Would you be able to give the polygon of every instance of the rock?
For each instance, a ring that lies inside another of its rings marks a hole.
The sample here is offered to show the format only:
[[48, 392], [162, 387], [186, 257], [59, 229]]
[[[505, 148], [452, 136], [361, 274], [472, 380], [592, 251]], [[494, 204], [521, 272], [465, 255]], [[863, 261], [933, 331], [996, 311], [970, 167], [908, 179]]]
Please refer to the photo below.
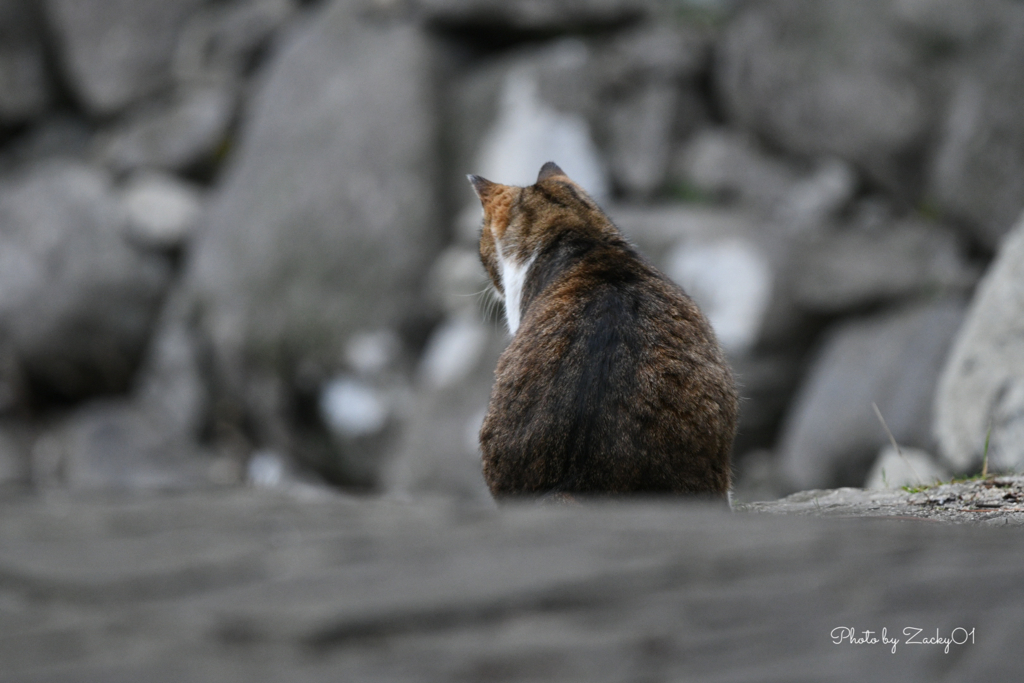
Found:
[[88, 160], [92, 133], [88, 122], [76, 115], [67, 113], [52, 113], [35, 120], [32, 127], [24, 134], [10, 141], [4, 150], [12, 172], [16, 172], [20, 167], [30, 165], [44, 159], [55, 158]]
[[805, 232], [829, 223], [849, 204], [858, 188], [858, 176], [850, 165], [838, 158], [834, 157], [822, 160], [811, 174], [801, 179], [790, 188], [775, 214], [775, 220], [794, 233]]
[[385, 475], [384, 491], [399, 496], [441, 495], [462, 499], [490, 502], [491, 498], [483, 479], [478, 435], [488, 404], [498, 358], [508, 342], [507, 335], [492, 325], [483, 322], [470, 313], [452, 317], [437, 330], [430, 341], [419, 371], [420, 382], [396, 454]]
[[149, 345], [129, 393], [117, 398], [87, 402], [43, 428], [32, 449], [33, 483], [39, 487], [62, 487], [93, 490], [146, 490], [202, 486], [226, 479], [218, 469], [218, 463], [199, 442], [202, 430], [209, 424], [209, 380], [202, 375], [201, 352], [194, 333], [189, 327], [187, 302], [178, 290], [172, 292], [154, 327]]
[[[368, 501], [339, 496], [311, 500], [258, 489], [179, 491], [157, 496], [55, 496], [4, 501], [0, 572], [4, 577], [4, 638], [0, 640], [0, 674], [8, 681], [142, 680], [157, 683], [187, 680], [270, 681], [416, 681], [483, 680], [497, 669], [507, 682], [550, 681], [601, 683], [644, 680], [765, 680], [764, 672], [781, 672], [774, 680], [889, 681], [920, 683], [937, 680], [1016, 681], [1024, 674], [1017, 637], [1024, 571], [1019, 564], [1019, 530], [966, 527], [891, 517], [924, 517], [938, 505], [883, 505], [911, 494], [873, 492], [880, 520], [835, 518], [872, 515], [864, 504], [842, 506], [827, 492], [802, 504], [804, 518], [738, 513], [667, 501], [596, 503], [579, 506], [507, 506], [497, 511], [439, 501]], [[958, 513], [952, 521], [1013, 521], [1013, 512], [975, 510]], [[898, 638], [901, 643], [852, 644], [838, 627]], [[995, 480], [990, 493], [1022, 495], [1021, 481]], [[951, 644], [919, 645], [905, 642], [916, 624], [919, 639], [939, 635]]]
[[[642, 0], [571, 0], [555, 3], [526, 0], [415, 0], [415, 5], [427, 22], [441, 28], [487, 30], [500, 35], [504, 33], [561, 33], [580, 30], [620, 26], [644, 16], [652, 8], [652, 3]], [[385, 1], [378, 4], [392, 4]]]
[[773, 291], [774, 273], [769, 261], [755, 242], [734, 237], [704, 244], [681, 242], [667, 257], [666, 274], [681, 286], [698, 304], [708, 318], [724, 351], [735, 354], [747, 352], [759, 341]]
[[[241, 401], [246, 395], [244, 376], [261, 374], [279, 383], [286, 399], [296, 368], [315, 368], [306, 382], [313, 387], [342, 371], [340, 353], [350, 335], [367, 330], [392, 329], [425, 315], [420, 288], [440, 243], [434, 181], [437, 156], [431, 85], [432, 52], [424, 36], [409, 25], [363, 21], [350, 13], [346, 2], [333, 2], [286, 33], [247, 116], [237, 150], [202, 219], [204, 227], [195, 244], [186, 276], [200, 311], [199, 326], [209, 338], [228, 391]], [[255, 421], [269, 424], [269, 415]]]
[[345, 374], [331, 378], [321, 390], [319, 396], [319, 414], [330, 435], [334, 450], [326, 462], [309, 463], [336, 481], [350, 487], [373, 489], [379, 488], [386, 456], [393, 449], [399, 424], [402, 393], [384, 384]]
[[75, 400], [94, 393], [126, 390], [142, 354], [170, 276], [170, 263], [159, 255], [138, 252], [125, 239], [125, 216], [108, 177], [102, 171], [77, 162], [55, 161], [36, 165], [0, 188], [0, 327], [7, 336], [28, 382], [44, 394]]
[[863, 319], [840, 323], [828, 332], [784, 424], [778, 451], [784, 476], [796, 490], [862, 483], [878, 451], [889, 440], [873, 409], [874, 402], [900, 445], [931, 449], [931, 403], [938, 377], [949, 348], [963, 318], [963, 305], [955, 300], [942, 300], [932, 303], [917, 305]]
[[962, 329], [959, 333], [944, 369], [935, 400], [935, 431], [942, 458], [958, 472], [973, 471], [980, 467], [987, 442], [990, 471], [1024, 470], [1024, 219], [1006, 237], [997, 258], [979, 285]]
[[115, 126], [97, 136], [95, 145], [96, 155], [101, 162], [118, 172], [150, 167], [175, 171], [188, 170], [210, 160], [219, 152], [234, 114], [235, 96], [230, 89], [219, 86], [205, 86], [177, 91], [168, 102], [155, 102], [134, 110]]
[[776, 442], [780, 425], [797, 390], [805, 361], [800, 351], [803, 345], [791, 344], [789, 348], [730, 355], [729, 359], [739, 392], [741, 404], [737, 432], [733, 447], [734, 460], [745, 459], [750, 451], [771, 448]]
[[123, 191], [123, 201], [127, 214], [129, 235], [135, 241], [145, 246], [161, 249], [179, 248], [185, 245], [195, 232], [202, 204], [202, 195], [197, 188], [168, 174], [156, 172], [142, 172], [133, 175], [128, 181]]
[[901, 196], [915, 197], [920, 181], [920, 170], [914, 157], [935, 124], [926, 78], [920, 77], [928, 56], [904, 36], [903, 28], [890, 17], [891, 0], [852, 2], [845, 0], [786, 0], [768, 3], [748, 3], [727, 29], [720, 45], [716, 82], [731, 120], [745, 130], [764, 136], [773, 144], [789, 152], [805, 156], [836, 155], [863, 168], [873, 180]]
[[[597, 200], [602, 201], [609, 196], [609, 183], [598, 151], [592, 139], [590, 126], [585, 114], [583, 100], [589, 93], [581, 93], [579, 104], [568, 110], [557, 110], [545, 96], [550, 87], [574, 72], [582, 72], [586, 67], [589, 57], [586, 45], [576, 40], [565, 40], [539, 53], [526, 53], [521, 61], [513, 59], [494, 68], [487, 75], [499, 78], [501, 84], [494, 118], [482, 138], [473, 168], [475, 173], [504, 184], [529, 185], [535, 183], [538, 169], [547, 161], [556, 159], [569, 175]], [[553, 73], [546, 73], [543, 68], [549, 65], [557, 70]]]
[[786, 162], [763, 152], [749, 135], [726, 128], [705, 128], [695, 134], [682, 149], [676, 163], [676, 182], [690, 186], [711, 197], [721, 200], [738, 199], [740, 203], [771, 213], [792, 190], [799, 176], [799, 171]]
[[978, 274], [967, 262], [957, 236], [947, 227], [916, 220], [904, 220], [879, 231], [851, 229], [808, 235], [795, 246], [792, 253], [791, 286], [796, 303], [805, 310], [817, 313], [837, 313], [934, 293], [958, 294], [968, 292], [977, 280]]
[[32, 6], [32, 0], [1, 0], [0, 5], [0, 124], [18, 123], [35, 117], [44, 111], [52, 99], [52, 89], [46, 73], [43, 38], [37, 15]]
[[905, 487], [916, 487], [931, 486], [939, 482], [948, 481], [952, 475], [945, 468], [941, 466], [931, 454], [920, 449], [902, 448], [898, 452], [890, 446], [882, 448], [869, 473], [863, 488], [874, 490], [896, 490]]
[[180, 30], [190, 14], [207, 1], [201, 0], [44, 0], [48, 19], [59, 46], [57, 51], [66, 77], [75, 94], [92, 113], [99, 115], [110, 114], [169, 84], [171, 62]]
[[618, 186], [628, 195], [646, 198], [662, 188], [665, 183], [671, 148], [666, 142], [672, 139], [676, 121], [676, 113], [680, 103], [680, 91], [673, 83], [660, 83], [638, 88], [636, 92], [613, 108], [609, 117], [611, 136], [609, 157], [613, 175]]
[[160, 415], [151, 414], [124, 400], [88, 404], [75, 410], [68, 418], [39, 437], [33, 451], [34, 484], [43, 487], [62, 486], [77, 490], [140, 490], [190, 488], [210, 483], [209, 471], [212, 460], [199, 457], [199, 449], [194, 442], [182, 441], [168, 431]]
[[837, 158], [823, 159], [812, 172], [805, 172], [786, 160], [770, 155], [763, 151], [749, 135], [723, 128], [705, 128], [691, 138], [675, 161], [675, 182], [716, 199], [736, 202], [756, 210], [788, 232], [797, 234], [826, 224], [848, 204], [857, 188], [857, 175], [849, 165]]
[[1024, 103], [1024, 75], [1017, 67], [1024, 58], [1024, 10], [1018, 6], [988, 54], [967, 67], [959, 82], [947, 115], [940, 145], [931, 168], [929, 191], [938, 207], [959, 217], [973, 226], [973, 234], [984, 245], [995, 249], [1024, 206], [1024, 126], [1019, 115]]
[[149, 346], [133, 385], [132, 399], [139, 409], [153, 418], [170, 438], [184, 443], [197, 441], [209, 417], [211, 380], [199, 335], [192, 324], [186, 291], [180, 285], [166, 296], [166, 302], [153, 330]]
[[709, 116], [697, 82], [704, 72], [709, 61], [710, 45], [705, 35], [671, 23], [657, 23], [623, 32], [595, 53], [596, 68], [600, 75], [600, 115], [592, 118], [599, 127], [598, 136], [603, 139], [610, 172], [620, 193], [644, 200], [665, 188], [674, 140], [686, 136]]
[[270, 36], [293, 16], [297, 8], [297, 0], [236, 0], [232, 2], [208, 5], [193, 14], [182, 29], [174, 55], [172, 69], [177, 82], [186, 84], [210, 82], [229, 83], [243, 76], [250, 70], [259, 50], [265, 46]]
[[9, 491], [26, 487], [30, 480], [30, 463], [29, 450], [26, 446], [26, 430], [24, 425], [20, 425], [12, 420], [5, 420], [0, 423], [0, 496]]
[[1024, 513], [1021, 509], [1021, 503], [1024, 499], [1024, 477], [1007, 476], [976, 479], [954, 483], [919, 486], [912, 486], [910, 490], [841, 488], [833, 490], [812, 490], [798, 492], [780, 500], [759, 502], [734, 506], [736, 511], [801, 516], [878, 518], [892, 520], [915, 520], [979, 526], [1024, 526]]

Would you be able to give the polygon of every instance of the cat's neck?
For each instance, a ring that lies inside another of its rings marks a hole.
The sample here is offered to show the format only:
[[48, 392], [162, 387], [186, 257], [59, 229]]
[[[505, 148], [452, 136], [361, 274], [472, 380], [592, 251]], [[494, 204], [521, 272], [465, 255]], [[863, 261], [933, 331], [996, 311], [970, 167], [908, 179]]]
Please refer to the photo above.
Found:
[[620, 237], [610, 239], [574, 233], [566, 233], [518, 262], [499, 260], [505, 297], [506, 319], [510, 333], [514, 336], [527, 311], [536, 300], [554, 287], [573, 278], [608, 279], [612, 281], [621, 280], [621, 272], [634, 273], [637, 266], [644, 267], [643, 261], [631, 246]]

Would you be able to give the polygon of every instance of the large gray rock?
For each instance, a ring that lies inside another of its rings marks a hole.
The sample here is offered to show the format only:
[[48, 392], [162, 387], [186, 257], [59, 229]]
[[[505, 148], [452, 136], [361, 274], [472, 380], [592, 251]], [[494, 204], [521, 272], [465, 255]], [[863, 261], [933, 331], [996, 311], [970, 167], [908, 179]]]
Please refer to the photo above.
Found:
[[26, 487], [30, 480], [31, 471], [30, 466], [29, 443], [31, 439], [30, 430], [24, 422], [12, 419], [0, 420], [0, 495], [11, 490], [18, 490]]
[[117, 400], [92, 403], [76, 409], [72, 414], [39, 437], [33, 449], [33, 484], [40, 489], [59, 487], [75, 490], [143, 490], [189, 488], [209, 483], [212, 459], [201, 457], [199, 449], [194, 442], [178, 439], [163, 422], [164, 416], [144, 411], [131, 402]]
[[[1019, 652], [1020, 603], [1024, 598], [1024, 570], [1020, 563], [1020, 530], [967, 527], [893, 519], [928, 515], [937, 505], [896, 503], [910, 497], [902, 493], [824, 492], [789, 505], [805, 515], [831, 515], [832, 520], [739, 514], [669, 501], [510, 508], [493, 511], [444, 503], [399, 504], [323, 496], [315, 500], [262, 491], [222, 490], [143, 496], [65, 496], [4, 502], [0, 551], [4, 627], [0, 645], [0, 676], [10, 683], [105, 681], [386, 682], [469, 681], [604, 683], [627, 681], [800, 681], [932, 683], [937, 680], [1018, 681], [1024, 672]], [[1021, 481], [996, 480], [986, 496], [962, 495], [963, 511], [953, 521], [1019, 521], [1019, 513], [972, 508], [1007, 494], [1024, 498]], [[916, 626], [919, 643], [938, 634], [954, 642], [927, 645], [906, 642]], [[879, 643], [852, 644], [870, 630]], [[879, 642], [883, 627], [899, 644]], [[874, 514], [888, 520], [835, 519]]]
[[878, 451], [889, 439], [871, 405], [875, 403], [899, 444], [929, 449], [932, 445], [931, 408], [936, 383], [952, 340], [962, 321], [964, 308], [959, 302], [950, 300], [916, 306], [866, 319], [841, 323], [828, 333], [783, 427], [779, 449], [782, 473], [794, 490], [862, 484]]
[[769, 154], [758, 145], [751, 135], [724, 128], [706, 128], [693, 135], [677, 154], [671, 169], [672, 179], [676, 184], [720, 201], [738, 203], [757, 211], [787, 233], [798, 234], [820, 229], [848, 204], [857, 189], [858, 176], [850, 166], [836, 157], [821, 159], [813, 170], [805, 171], [785, 159]]
[[223, 478], [223, 462], [215, 461], [199, 443], [201, 430], [207, 423], [209, 412], [209, 387], [201, 362], [201, 350], [194, 332], [189, 326], [187, 301], [179, 290], [170, 294], [152, 334], [151, 340], [130, 392], [117, 398], [92, 401], [76, 407], [66, 415], [43, 426], [32, 450], [33, 484], [39, 488], [63, 487], [73, 489], [106, 490], [114, 489], [139, 490], [195, 487]]
[[77, 398], [96, 392], [126, 389], [144, 349], [170, 274], [170, 264], [161, 256], [138, 251], [125, 240], [125, 214], [105, 172], [76, 162], [55, 161], [40, 164], [0, 187], [0, 333], [7, 338], [22, 369], [34, 385], [65, 398]]
[[98, 159], [118, 173], [144, 167], [152, 167], [177, 171], [186, 170], [213, 159], [223, 143], [235, 112], [235, 94], [226, 86], [215, 85], [181, 89], [166, 101], [154, 102], [139, 108], [98, 136], [94, 145]]
[[385, 481], [386, 492], [402, 496], [438, 495], [489, 502], [491, 498], [483, 479], [479, 432], [488, 405], [498, 359], [509, 340], [502, 326], [484, 322], [472, 316], [456, 316], [444, 322], [432, 338], [420, 369], [418, 391], [393, 462], [389, 466]]
[[32, 0], [1, 0], [0, 5], [0, 123], [20, 122], [35, 116], [42, 112], [51, 100], [51, 89], [46, 72], [43, 41], [37, 15], [32, 6]]
[[[238, 148], [218, 190], [210, 200], [187, 274], [200, 314], [199, 324], [211, 341], [222, 373], [230, 375], [228, 391], [245, 394], [243, 376], [252, 371], [282, 384], [272, 392], [286, 399], [296, 366], [304, 369], [307, 384], [325, 381], [341, 369], [340, 355], [347, 338], [358, 330], [394, 329], [422, 313], [420, 286], [440, 242], [434, 181], [437, 156], [431, 85], [432, 52], [423, 34], [408, 25], [358, 19], [344, 2], [334, 2], [287, 32], [246, 117]], [[270, 423], [266, 415], [256, 422]]]
[[1020, 113], [1024, 107], [1024, 72], [1018, 67], [1024, 59], [1024, 8], [1018, 5], [985, 58], [977, 58], [964, 69], [947, 116], [940, 145], [931, 168], [930, 193], [937, 205], [971, 224], [978, 240], [990, 247], [998, 246], [1000, 238], [1009, 230], [1024, 205], [1024, 125]]
[[803, 155], [835, 154], [863, 167], [876, 181], [898, 192], [914, 194], [920, 170], [908, 162], [933, 128], [934, 116], [929, 91], [919, 69], [925, 57], [915, 49], [918, 44], [905, 38], [903, 27], [891, 17], [892, 0], [781, 0], [776, 2], [750, 3], [730, 25], [721, 44], [716, 78], [730, 118], [742, 128], [764, 136], [784, 150]]
[[275, 32], [292, 17], [297, 9], [298, 0], [234, 0], [230, 2], [209, 3], [191, 16], [181, 31], [174, 55], [172, 67], [176, 80], [183, 83], [206, 82], [230, 82], [244, 75], [252, 66], [252, 60]]
[[980, 467], [987, 441], [990, 470], [1024, 470], [1024, 220], [1007, 236], [996, 260], [980, 284], [942, 375], [935, 401], [935, 431], [943, 458], [958, 471], [970, 471]]
[[696, 82], [705, 73], [710, 54], [710, 45], [706, 35], [666, 22], [639, 27], [621, 34], [597, 53], [597, 67], [600, 72], [599, 115], [592, 117], [605, 149], [612, 178], [621, 194], [637, 198], [648, 198], [665, 188], [675, 139], [685, 137], [708, 117], [707, 106]]
[[978, 274], [967, 262], [957, 236], [947, 227], [916, 220], [904, 220], [877, 231], [861, 230], [854, 228], [809, 236], [795, 245], [792, 253], [791, 286], [796, 303], [807, 311], [832, 314], [939, 292], [958, 294], [967, 292], [976, 282]]
[[189, 15], [207, 0], [45, 0], [47, 16], [57, 41], [57, 51], [66, 76], [76, 95], [92, 113], [109, 114], [170, 83], [170, 68], [179, 32]]

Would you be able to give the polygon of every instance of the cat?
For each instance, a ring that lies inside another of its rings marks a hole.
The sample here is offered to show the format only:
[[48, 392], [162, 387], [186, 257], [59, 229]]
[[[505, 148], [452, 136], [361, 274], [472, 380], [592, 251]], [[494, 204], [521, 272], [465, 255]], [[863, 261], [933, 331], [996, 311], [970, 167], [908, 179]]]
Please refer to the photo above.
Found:
[[488, 410], [479, 434], [485, 482], [496, 499], [530, 496], [569, 501], [591, 496], [637, 494], [681, 494], [724, 499], [730, 492], [730, 455], [736, 427], [738, 399], [732, 373], [707, 319], [682, 289], [651, 265], [632, 247], [593, 199], [552, 161], [542, 166], [535, 185], [526, 187], [506, 186], [472, 175], [468, 176], [484, 210], [479, 248], [482, 264], [503, 302], [511, 341], [498, 362]]

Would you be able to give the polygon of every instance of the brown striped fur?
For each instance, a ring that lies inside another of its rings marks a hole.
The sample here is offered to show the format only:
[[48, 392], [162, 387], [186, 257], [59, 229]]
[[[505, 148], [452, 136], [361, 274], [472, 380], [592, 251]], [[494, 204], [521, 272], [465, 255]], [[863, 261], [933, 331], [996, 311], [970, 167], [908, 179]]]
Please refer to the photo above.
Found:
[[485, 212], [479, 248], [483, 265], [505, 302], [512, 340], [498, 362], [489, 408], [480, 433], [485, 479], [495, 498], [528, 495], [574, 498], [579, 495], [657, 493], [725, 497], [730, 487], [730, 455], [737, 417], [737, 397], [732, 375], [708, 321], [684, 292], [637, 253], [593, 200], [551, 161], [542, 168], [536, 184], [528, 187], [505, 186], [470, 175]]

